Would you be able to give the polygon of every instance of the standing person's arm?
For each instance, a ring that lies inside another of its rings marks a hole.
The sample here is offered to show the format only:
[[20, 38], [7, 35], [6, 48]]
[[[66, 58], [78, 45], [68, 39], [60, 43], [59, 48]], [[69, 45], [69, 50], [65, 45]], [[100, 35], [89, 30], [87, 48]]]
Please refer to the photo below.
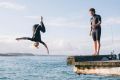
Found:
[[102, 20], [101, 22], [101, 17], [102, 16], [98, 15], [98, 23], [94, 25], [96, 26], [96, 27], [101, 25]]
[[43, 17], [41, 15], [41, 23], [40, 21], [41, 25], [41, 30], [44, 34], [46, 31], [43, 21]]
[[90, 33], [89, 35], [91, 36], [92, 32], [92, 28], [91, 26]]
[[89, 35], [91, 36], [92, 32], [92, 23], [90, 18], [90, 22], [91, 28], [90, 26], [90, 31]]

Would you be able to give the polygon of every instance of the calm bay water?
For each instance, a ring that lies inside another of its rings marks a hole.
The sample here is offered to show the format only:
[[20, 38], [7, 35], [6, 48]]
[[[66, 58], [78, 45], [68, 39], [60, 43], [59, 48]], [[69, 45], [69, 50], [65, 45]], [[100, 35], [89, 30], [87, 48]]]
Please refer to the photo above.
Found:
[[120, 80], [120, 76], [108, 76], [92, 75], [77, 75], [77, 74], [73, 72], [73, 70], [72, 66], [67, 66], [66, 63], [67, 56], [29, 56], [17, 57], [13, 56], [15, 57], [0, 57], [0, 80]]

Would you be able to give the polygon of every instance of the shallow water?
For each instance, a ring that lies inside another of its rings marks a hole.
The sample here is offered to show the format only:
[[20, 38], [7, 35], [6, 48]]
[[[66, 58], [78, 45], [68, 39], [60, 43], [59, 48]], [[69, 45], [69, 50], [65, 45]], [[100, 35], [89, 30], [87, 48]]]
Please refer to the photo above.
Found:
[[0, 80], [120, 80], [120, 76], [108, 76], [92, 75], [77, 75], [77, 74], [73, 72], [73, 70], [72, 66], [67, 66], [66, 64], [66, 60], [67, 56], [31, 56], [17, 57], [13, 56], [15, 57], [0, 57]]

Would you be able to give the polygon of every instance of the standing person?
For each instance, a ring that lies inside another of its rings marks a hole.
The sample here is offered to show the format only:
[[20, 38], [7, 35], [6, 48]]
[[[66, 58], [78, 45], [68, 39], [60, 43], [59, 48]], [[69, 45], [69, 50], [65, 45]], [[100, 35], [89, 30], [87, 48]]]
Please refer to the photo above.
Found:
[[17, 39], [15, 40], [29, 40], [35, 42], [34, 45], [36, 48], [40, 48], [38, 47], [40, 42], [42, 44], [46, 47], [46, 48], [49, 55], [49, 51], [47, 46], [41, 39], [41, 35], [40, 31], [44, 33], [46, 32], [45, 25], [44, 27], [43, 21], [43, 17], [41, 15], [41, 23], [40, 21], [41, 25], [37, 24], [36, 23], [33, 27], [33, 34], [32, 38], [28, 37], [15, 38]]
[[101, 45], [100, 41], [101, 35], [101, 16], [96, 14], [96, 12], [94, 8], [90, 8], [89, 11], [91, 16], [92, 16], [90, 20], [91, 24], [90, 36], [91, 34], [94, 42], [94, 55], [99, 55], [99, 53]]

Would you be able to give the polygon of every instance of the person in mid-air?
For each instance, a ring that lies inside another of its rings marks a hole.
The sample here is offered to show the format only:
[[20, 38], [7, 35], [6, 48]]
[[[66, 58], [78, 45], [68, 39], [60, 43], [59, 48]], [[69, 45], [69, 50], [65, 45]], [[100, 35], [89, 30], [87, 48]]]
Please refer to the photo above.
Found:
[[96, 14], [95, 9], [94, 8], [90, 8], [90, 10], [89, 11], [92, 17], [90, 20], [91, 24], [90, 36], [91, 34], [94, 42], [94, 55], [99, 55], [100, 48], [101, 44], [100, 45], [101, 31], [101, 16]]
[[28, 37], [15, 38], [17, 39], [15, 40], [29, 40], [34, 42], [34, 46], [37, 48], [39, 48], [39, 43], [43, 44], [46, 48], [49, 55], [49, 51], [47, 45], [41, 40], [41, 36], [40, 31], [44, 33], [46, 32], [45, 25], [44, 27], [43, 21], [43, 17], [41, 15], [41, 23], [40, 21], [41, 25], [37, 24], [36, 23], [33, 27], [33, 34], [32, 38]]

